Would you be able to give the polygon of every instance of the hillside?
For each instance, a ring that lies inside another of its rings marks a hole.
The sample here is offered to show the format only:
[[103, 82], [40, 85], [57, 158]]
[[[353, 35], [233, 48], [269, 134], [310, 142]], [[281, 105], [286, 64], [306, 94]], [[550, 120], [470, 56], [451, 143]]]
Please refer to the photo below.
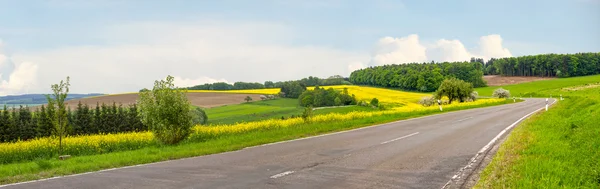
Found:
[[[26, 94], [22, 95], [16, 95], [0, 96], [0, 105], [6, 104], [7, 105], [11, 105], [32, 104], [43, 104], [47, 103], [47, 100], [45, 94]], [[103, 95], [103, 94], [96, 93], [92, 93], [90, 94], [69, 94], [67, 98], [67, 100], [71, 100], [84, 98]]]

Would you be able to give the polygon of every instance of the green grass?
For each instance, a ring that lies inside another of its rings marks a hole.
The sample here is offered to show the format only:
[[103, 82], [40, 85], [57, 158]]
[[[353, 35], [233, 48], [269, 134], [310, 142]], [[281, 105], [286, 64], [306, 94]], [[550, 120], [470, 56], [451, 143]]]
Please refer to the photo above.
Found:
[[[178, 145], [170, 146], [153, 146], [135, 150], [85, 156], [77, 156], [67, 160], [61, 161], [56, 159], [7, 164], [0, 165], [0, 184], [12, 183], [17, 182], [85, 172], [132, 165], [148, 163], [180, 158], [211, 154], [242, 149], [246, 147], [322, 134], [332, 132], [346, 130], [399, 120], [442, 113], [434, 109], [425, 111], [416, 111], [408, 113], [389, 114], [384, 116], [372, 117], [341, 122], [313, 123], [305, 123], [297, 126], [266, 130], [258, 130], [246, 133], [231, 135], [225, 135], [221, 137], [207, 140], [202, 142], [184, 142]], [[444, 112], [455, 111], [465, 109], [512, 103], [512, 99], [502, 102], [464, 107], [456, 107], [444, 109]]]
[[[288, 118], [292, 116], [299, 116], [304, 112], [304, 107], [298, 106], [298, 99], [278, 98], [280, 99], [257, 101], [239, 104], [223, 106], [206, 109], [206, 112], [209, 118], [208, 124], [231, 124], [243, 122], [249, 122], [283, 117]], [[375, 111], [375, 109], [369, 107], [353, 106], [342, 107], [318, 109], [313, 112], [315, 115], [335, 112], [340, 113], [346, 113], [354, 111]]]
[[[590, 83], [600, 83], [600, 75], [593, 75], [591, 76], [587, 76], [557, 79], [536, 81], [518, 84], [501, 86], [501, 87], [510, 91], [512, 96], [519, 97], [521, 96], [526, 97], [530, 97], [530, 95], [534, 97], [547, 97], [553, 94], [553, 97], [558, 97], [561, 93], [564, 96], [569, 94], [560, 88], [563, 88], [587, 84]], [[477, 88], [476, 91], [482, 96], [491, 96], [495, 89], [500, 88], [500, 86], [490, 86], [492, 87]], [[574, 94], [578, 96], [578, 93]]]
[[[565, 100], [559, 102], [547, 112], [542, 112], [525, 121], [516, 128], [501, 146], [491, 163], [483, 172], [476, 188], [600, 188], [600, 87], [596, 87], [564, 93]], [[557, 94], [554, 92], [565, 92], [559, 88], [566, 87], [565, 83], [571, 83], [575, 85], [580, 85], [584, 82], [598, 82], [599, 76], [584, 77], [544, 81], [544, 83], [558, 88], [542, 87], [536, 89], [545, 88], [536, 93], [542, 95]], [[533, 91], [526, 86], [537, 88], [528, 84], [524, 86], [513, 86], [512, 90], [521, 91]], [[573, 81], [581, 78], [584, 81]]]

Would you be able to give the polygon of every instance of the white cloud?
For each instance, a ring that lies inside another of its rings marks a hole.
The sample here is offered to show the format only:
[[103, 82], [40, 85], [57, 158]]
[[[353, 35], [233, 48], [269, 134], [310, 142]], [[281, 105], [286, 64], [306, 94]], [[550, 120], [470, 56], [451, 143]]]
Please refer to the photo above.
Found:
[[400, 38], [387, 37], [381, 38], [378, 42], [372, 57], [370, 64], [372, 66], [377, 65], [394, 64], [398, 64], [416, 62], [423, 62], [427, 60], [426, 51], [426, 47], [419, 42], [419, 38], [417, 34], [413, 34], [406, 37]]
[[479, 45], [480, 50], [479, 55], [481, 57], [485, 59], [489, 59], [493, 57], [495, 58], [506, 57], [512, 57], [511, 53], [508, 49], [503, 47], [503, 40], [500, 35], [495, 34], [493, 35], [483, 36], [480, 38]]
[[[76, 93], [89, 93], [93, 92], [112, 93], [132, 91], [152, 87], [153, 81], [171, 75], [179, 77], [178, 85], [192, 85], [212, 80], [209, 78], [222, 78], [228, 81], [263, 82], [267, 80], [276, 81], [298, 79], [309, 76], [327, 77], [333, 75], [348, 75], [347, 64], [354, 62], [366, 62], [369, 55], [325, 47], [311, 46], [285, 45], [296, 36], [286, 26], [266, 23], [234, 23], [202, 21], [193, 23], [137, 23], [107, 27], [98, 38], [111, 45], [95, 46], [73, 46], [43, 51], [14, 54], [12, 60], [33, 62], [39, 66], [39, 86], [48, 86], [59, 81], [67, 76], [71, 76], [71, 92]], [[47, 92], [50, 88], [42, 87], [37, 92]]]
[[348, 66], [348, 70], [349, 72], [353, 72], [353, 71], [365, 68], [365, 66], [360, 62], [352, 62], [354, 63], [350, 63]]
[[229, 83], [227, 80], [223, 79], [215, 79], [207, 77], [200, 77], [196, 79], [183, 78], [178, 76], [175, 76], [174, 78], [174, 82], [176, 86], [181, 87], [189, 87], [202, 84], [209, 83], [222, 82]]
[[[444, 39], [439, 39], [434, 43], [429, 45], [425, 45], [420, 42], [418, 35], [414, 34], [400, 38], [387, 37], [381, 38], [378, 42], [372, 55], [371, 60], [368, 65], [373, 66], [391, 64], [401, 64], [417, 62], [425, 62], [432, 61], [441, 62], [468, 61], [472, 57], [477, 57], [486, 59], [505, 57], [511, 57], [512, 55], [508, 49], [503, 46], [503, 41], [499, 34], [490, 35], [481, 37], [479, 41], [479, 46], [470, 51], [466, 48], [462, 42], [457, 39], [450, 40]], [[352, 63], [349, 67], [350, 70], [364, 65], [359, 63]]]
[[36, 87], [37, 79], [36, 77], [37, 75], [38, 66], [34, 64], [28, 62], [25, 62], [15, 65], [15, 68], [9, 76], [7, 80], [2, 79], [2, 76], [0, 74], [0, 96], [12, 94], [25, 93], [29, 92], [29, 90]]

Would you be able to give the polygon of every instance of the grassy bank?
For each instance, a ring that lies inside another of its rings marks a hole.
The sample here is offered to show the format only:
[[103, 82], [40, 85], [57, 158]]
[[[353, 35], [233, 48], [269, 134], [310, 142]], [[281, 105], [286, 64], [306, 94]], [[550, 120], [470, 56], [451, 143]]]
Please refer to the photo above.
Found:
[[[568, 79], [551, 80], [551, 84], [544, 80], [545, 84], [561, 88], [549, 88], [537, 94], [548, 95], [548, 93], [560, 92], [565, 94], [565, 100], [558, 103], [547, 112], [538, 113], [518, 126], [502, 145], [489, 166], [485, 168], [478, 183], [475, 188], [600, 188], [600, 87], [584, 88], [580, 82], [574, 82]], [[525, 92], [532, 90], [527, 87], [519, 86], [512, 89]], [[600, 76], [592, 76], [588, 77], [580, 77], [586, 79], [599, 78], [591, 83], [600, 81]], [[565, 86], [560, 83], [573, 82], [574, 86]]]
[[[98, 170], [117, 167], [147, 163], [216, 153], [241, 149], [245, 147], [321, 134], [326, 133], [351, 129], [416, 117], [441, 113], [433, 107], [415, 111], [406, 111], [398, 112], [390, 111], [373, 116], [365, 117], [358, 119], [350, 119], [342, 121], [335, 121], [323, 122], [315, 121], [308, 123], [302, 123], [286, 127], [278, 127], [270, 129], [256, 129], [245, 132], [235, 132], [200, 141], [192, 139], [176, 146], [165, 146], [155, 145], [133, 150], [107, 153], [95, 155], [77, 156], [65, 161], [61, 161], [53, 159], [41, 159], [33, 161], [0, 165], [0, 183], [4, 184], [50, 177]], [[512, 99], [507, 101], [497, 101], [486, 103], [467, 104], [447, 107], [444, 112], [510, 103]]]
[[[537, 81], [525, 83], [511, 85], [499, 86], [494, 86], [474, 89], [481, 95], [484, 96], [491, 96], [494, 90], [501, 87], [510, 91], [513, 96], [518, 97], [531, 97], [529, 96], [538, 97], [547, 97], [553, 94], [553, 97], [557, 97], [562, 94], [564, 96], [574, 92], [567, 90], [562, 89], [578, 86], [582, 86], [587, 84], [600, 83], [600, 75], [593, 75], [591, 76], [587, 76], [566, 78], [562, 78], [558, 79]], [[573, 94], [576, 95], [582, 95], [580, 94]]]

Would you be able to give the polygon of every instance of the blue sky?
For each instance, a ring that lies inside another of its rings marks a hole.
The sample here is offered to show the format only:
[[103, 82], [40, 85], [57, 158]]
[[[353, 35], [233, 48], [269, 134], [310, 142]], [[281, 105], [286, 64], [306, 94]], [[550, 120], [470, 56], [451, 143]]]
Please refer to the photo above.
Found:
[[48, 91], [49, 85], [69, 75], [73, 77], [73, 92], [117, 92], [136, 91], [169, 74], [177, 77], [181, 86], [217, 81], [241, 81], [290, 80], [313, 75], [324, 77], [335, 74], [347, 75], [354, 69], [372, 65], [426, 61], [459, 61], [473, 56], [486, 58], [546, 53], [600, 52], [600, 0], [563, 0], [481, 1], [471, 0], [449, 1], [399, 1], [385, 0], [363, 1], [299, 1], [231, 1], [64, 1], [0, 1], [0, 95]]

